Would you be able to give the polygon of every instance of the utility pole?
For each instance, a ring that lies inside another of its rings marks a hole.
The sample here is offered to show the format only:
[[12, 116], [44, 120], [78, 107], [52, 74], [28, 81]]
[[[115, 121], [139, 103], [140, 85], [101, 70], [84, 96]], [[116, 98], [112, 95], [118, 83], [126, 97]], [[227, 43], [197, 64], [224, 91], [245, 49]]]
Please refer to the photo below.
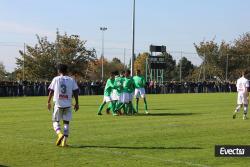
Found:
[[227, 52], [226, 63], [226, 83], [228, 80], [228, 54]]
[[102, 32], [102, 52], [101, 57], [102, 61], [101, 59], [102, 63], [102, 71], [101, 76], [102, 82], [104, 79], [104, 31], [108, 30], [107, 29], [106, 27], [100, 27], [100, 29]]
[[56, 35], [57, 33], [56, 40], [56, 65], [59, 65], [60, 64], [59, 59], [59, 41], [60, 35], [59, 34], [59, 30], [57, 27], [57, 30]]
[[134, 66], [134, 62], [135, 48], [135, 0], [133, 0], [133, 10], [132, 17], [133, 15], [132, 22], [132, 48], [131, 63], [131, 76], [133, 76]]
[[24, 82], [25, 79], [25, 60], [26, 48], [26, 44], [24, 42], [23, 55], [23, 78], [22, 76]]

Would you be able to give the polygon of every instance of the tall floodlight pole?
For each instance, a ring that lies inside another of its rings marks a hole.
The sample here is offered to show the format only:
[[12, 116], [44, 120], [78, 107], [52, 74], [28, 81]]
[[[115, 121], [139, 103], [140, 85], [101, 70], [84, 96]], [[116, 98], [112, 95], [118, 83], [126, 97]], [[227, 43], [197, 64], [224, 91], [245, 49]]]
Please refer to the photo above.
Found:
[[228, 80], [228, 55], [227, 53], [226, 62], [226, 83]]
[[183, 59], [182, 55], [183, 57], [182, 52], [181, 50], [181, 54], [180, 65], [180, 70], [179, 68], [180, 72], [179, 71], [180, 75], [180, 82], [182, 82], [182, 57]]
[[203, 78], [203, 81], [207, 80], [206, 79], [206, 52], [204, 55], [204, 71], [203, 76], [204, 74]]
[[135, 48], [135, 0], [133, 0], [133, 12], [132, 16], [133, 14], [132, 25], [132, 48], [131, 63], [131, 76], [133, 76], [134, 66], [134, 62]]
[[125, 66], [126, 63], [126, 59], [125, 61], [126, 53], [126, 48], [124, 48], [124, 53], [123, 57], [124, 69], [125, 71], [126, 65]]
[[102, 63], [102, 70], [101, 77], [103, 82], [104, 78], [104, 31], [108, 30], [107, 29], [106, 27], [100, 27], [100, 29], [102, 32], [102, 52], [101, 57], [102, 61], [101, 59]]

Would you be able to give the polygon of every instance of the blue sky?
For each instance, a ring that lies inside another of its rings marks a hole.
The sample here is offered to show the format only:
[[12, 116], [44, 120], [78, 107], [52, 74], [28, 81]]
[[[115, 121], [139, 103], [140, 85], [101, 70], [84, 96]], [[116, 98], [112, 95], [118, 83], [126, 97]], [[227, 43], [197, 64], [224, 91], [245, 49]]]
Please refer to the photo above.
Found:
[[[23, 48], [23, 42], [33, 45], [36, 41], [35, 33], [44, 36], [48, 36], [49, 40], [54, 40], [57, 27], [62, 33], [75, 34], [80, 35], [81, 39], [86, 40], [89, 48], [96, 48], [99, 57], [101, 45], [101, 33], [99, 29], [100, 26], [105, 26], [109, 28], [105, 33], [105, 56], [109, 58], [116, 57], [123, 59], [124, 51], [126, 47], [126, 62], [128, 62], [131, 50], [131, 46], [132, 0], [73, 0], [69, 1], [63, 0], [45, 0], [41, 1], [29, 0], [0, 0], [0, 61], [4, 63], [8, 71], [12, 71], [15, 67], [15, 58], [19, 56], [18, 50]], [[149, 44], [166, 45], [168, 50], [172, 53], [177, 62], [181, 55], [174, 51], [181, 51], [195, 53], [193, 42], [197, 43], [205, 39], [209, 40], [215, 37], [218, 42], [224, 40], [231, 42], [240, 35], [246, 32], [250, 31], [250, 24], [249, 20], [250, 16], [250, 0], [244, 0], [239, 1], [235, 0], [140, 0], [136, 0], [136, 52], [148, 51]], [[183, 54], [195, 64], [201, 63], [198, 56], [194, 54]]]

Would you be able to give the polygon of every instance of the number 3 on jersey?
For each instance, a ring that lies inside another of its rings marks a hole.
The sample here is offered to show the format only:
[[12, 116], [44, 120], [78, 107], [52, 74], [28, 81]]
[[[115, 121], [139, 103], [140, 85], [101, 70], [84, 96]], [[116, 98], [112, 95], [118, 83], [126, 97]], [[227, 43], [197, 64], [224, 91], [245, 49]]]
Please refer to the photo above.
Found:
[[66, 94], [67, 92], [67, 86], [65, 84], [61, 84], [60, 88], [61, 86], [61, 92], [62, 94]]

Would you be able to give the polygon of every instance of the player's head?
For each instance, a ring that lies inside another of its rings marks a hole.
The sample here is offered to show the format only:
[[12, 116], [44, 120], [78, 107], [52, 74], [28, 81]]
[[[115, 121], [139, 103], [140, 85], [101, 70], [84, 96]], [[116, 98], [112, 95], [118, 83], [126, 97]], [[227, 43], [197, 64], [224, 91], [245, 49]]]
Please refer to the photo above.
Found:
[[63, 75], [67, 74], [68, 68], [68, 66], [64, 64], [59, 64], [57, 67], [57, 69], [59, 74], [63, 74]]
[[121, 71], [121, 74], [120, 74], [123, 78], [125, 75], [125, 71]]
[[114, 71], [114, 75], [117, 76], [119, 75], [119, 71], [115, 70], [117, 71]]
[[110, 77], [111, 79], [115, 77], [115, 72], [110, 72]]
[[138, 68], [136, 71], [136, 75], [141, 75], [141, 72]]
[[242, 70], [241, 72], [241, 76], [243, 76], [247, 75], [247, 70]]
[[130, 70], [126, 70], [125, 75], [125, 77], [129, 77], [131, 73], [131, 71]]

